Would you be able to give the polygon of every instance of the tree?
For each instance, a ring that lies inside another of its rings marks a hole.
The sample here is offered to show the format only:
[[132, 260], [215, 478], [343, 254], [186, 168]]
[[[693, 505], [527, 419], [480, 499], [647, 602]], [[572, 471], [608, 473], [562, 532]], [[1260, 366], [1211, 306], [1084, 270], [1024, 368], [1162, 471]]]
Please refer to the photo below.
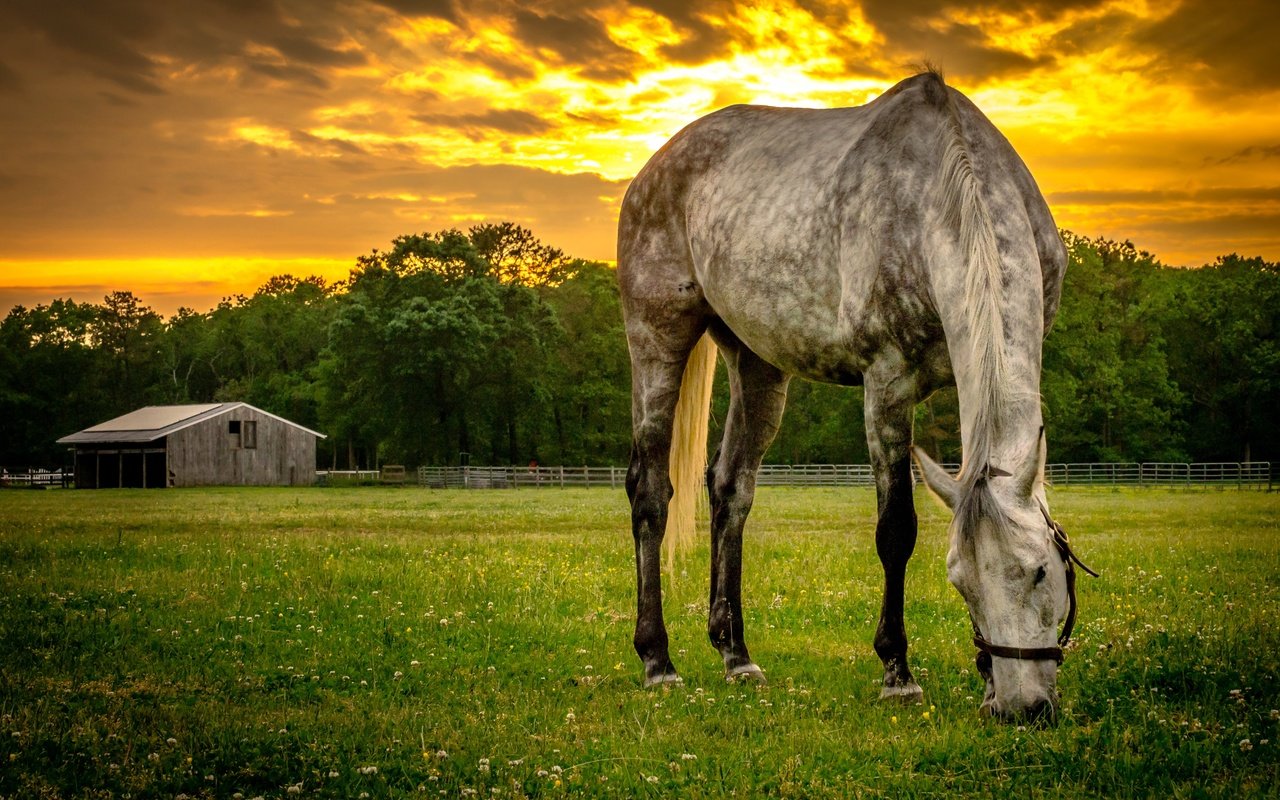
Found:
[[1280, 428], [1274, 412], [1280, 402], [1280, 268], [1259, 258], [1246, 259], [1232, 253], [1200, 269], [1179, 272], [1166, 324], [1172, 375], [1190, 400], [1185, 415], [1189, 448], [1196, 459], [1232, 461], [1280, 459]]
[[[549, 360], [550, 428], [545, 455], [551, 463], [601, 465], [626, 463], [629, 451], [631, 427], [630, 406], [630, 366], [615, 270], [601, 263], [577, 261], [567, 271], [570, 277], [544, 294], [555, 313], [554, 357]], [[545, 453], [535, 451], [534, 456], [541, 458]]]
[[[540, 295], [523, 280], [503, 280], [517, 273], [491, 265], [468, 237], [456, 231], [398, 237], [388, 252], [376, 251], [359, 259], [339, 303], [324, 355], [322, 417], [353, 440], [359, 439], [383, 455], [410, 463], [450, 463], [463, 451], [496, 463], [518, 463], [535, 451], [539, 416], [545, 411], [548, 338], [554, 331], [554, 316]], [[522, 253], [552, 252], [521, 235], [518, 248]], [[511, 249], [490, 247], [490, 255], [510, 254]], [[486, 229], [490, 246], [499, 241]], [[528, 274], [551, 274], [529, 268]]]
[[157, 398], [164, 361], [159, 341], [163, 332], [162, 317], [128, 291], [116, 291], [107, 295], [90, 324], [89, 331], [94, 344], [107, 358], [109, 374], [105, 387], [114, 413], [122, 414]]
[[64, 448], [53, 443], [55, 439], [106, 418], [113, 409], [105, 381], [107, 364], [103, 352], [97, 348], [92, 334], [102, 309], [94, 304], [60, 300], [31, 309], [15, 306], [0, 324], [0, 464], [11, 467], [66, 465], [68, 458]]
[[1183, 404], [1183, 394], [1169, 376], [1160, 321], [1169, 302], [1166, 271], [1149, 253], [1139, 251], [1129, 242], [1085, 239], [1063, 232], [1070, 259], [1064, 283], [1062, 301], [1055, 325], [1044, 346], [1042, 386], [1047, 431], [1053, 459], [1077, 461], [1182, 460], [1186, 458], [1178, 412]]
[[573, 262], [562, 251], [540, 242], [530, 230], [509, 222], [471, 227], [468, 237], [476, 252], [490, 267], [494, 276], [502, 283], [536, 286], [555, 286], [562, 282], [580, 262]]

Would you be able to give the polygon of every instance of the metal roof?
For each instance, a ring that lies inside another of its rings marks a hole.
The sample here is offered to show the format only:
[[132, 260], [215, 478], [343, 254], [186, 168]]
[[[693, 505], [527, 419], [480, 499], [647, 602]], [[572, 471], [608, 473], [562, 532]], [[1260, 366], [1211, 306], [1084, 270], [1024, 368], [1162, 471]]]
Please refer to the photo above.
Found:
[[112, 443], [138, 443], [153, 442], [179, 430], [239, 408], [247, 408], [283, 422], [320, 438], [327, 438], [322, 434], [242, 402], [231, 403], [148, 406], [56, 440], [60, 444]]

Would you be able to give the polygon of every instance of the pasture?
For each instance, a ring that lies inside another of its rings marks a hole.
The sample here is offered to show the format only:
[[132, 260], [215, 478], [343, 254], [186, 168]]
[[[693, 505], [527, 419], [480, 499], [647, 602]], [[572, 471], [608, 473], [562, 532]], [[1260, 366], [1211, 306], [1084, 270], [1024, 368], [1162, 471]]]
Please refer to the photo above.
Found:
[[747, 533], [744, 584], [748, 643], [770, 681], [766, 687], [724, 684], [719, 657], [706, 641], [707, 545], [688, 556], [664, 599], [675, 659], [685, 684], [646, 692], [631, 644], [635, 576], [626, 497], [610, 489], [481, 492], [356, 488], [0, 492], [0, 795], [7, 797], [590, 797], [1275, 796], [1280, 772], [1280, 495], [1234, 491], [1077, 489], [1052, 491], [1053, 508], [1083, 559], [1103, 575], [1081, 579], [1078, 631], [1061, 673], [1062, 720], [1054, 729], [1020, 729], [978, 719], [979, 686], [963, 603], [944, 577], [946, 513], [918, 490], [921, 536], [908, 574], [907, 623], [914, 669], [926, 694], [922, 707], [877, 704], [881, 666], [871, 647], [882, 579], [873, 544], [873, 490], [761, 488]]

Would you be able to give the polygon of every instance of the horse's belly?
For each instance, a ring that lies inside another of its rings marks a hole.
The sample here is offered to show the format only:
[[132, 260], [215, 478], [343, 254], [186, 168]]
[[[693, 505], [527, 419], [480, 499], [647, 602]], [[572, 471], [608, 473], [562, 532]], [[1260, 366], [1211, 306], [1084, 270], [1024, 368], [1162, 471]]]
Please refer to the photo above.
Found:
[[708, 303], [733, 334], [760, 357], [787, 373], [819, 381], [851, 385], [860, 383], [868, 359], [857, 327], [841, 316], [841, 283], [834, 268], [824, 275], [818, 270], [796, 270], [774, 260], [771, 265], [754, 265], [740, 261], [703, 263], [698, 278]]

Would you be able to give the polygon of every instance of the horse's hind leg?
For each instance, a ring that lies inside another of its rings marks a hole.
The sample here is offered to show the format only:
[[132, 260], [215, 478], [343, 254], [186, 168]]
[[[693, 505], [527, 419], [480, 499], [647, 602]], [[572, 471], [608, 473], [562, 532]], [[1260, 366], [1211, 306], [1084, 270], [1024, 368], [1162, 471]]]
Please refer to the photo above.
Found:
[[633, 444], [626, 485], [632, 508], [632, 530], [635, 543], [637, 578], [637, 616], [633, 644], [644, 665], [646, 687], [681, 680], [669, 657], [668, 636], [663, 617], [660, 560], [672, 490], [668, 469], [675, 412], [687, 358], [706, 327], [705, 317], [689, 308], [682, 314], [676, 302], [649, 304], [628, 296], [624, 282], [624, 303], [628, 302], [627, 333], [632, 365]]
[[874, 365], [865, 376], [865, 419], [868, 444], [877, 487], [878, 519], [876, 530], [876, 547], [883, 569], [885, 582], [880, 618], [873, 644], [885, 667], [881, 698], [915, 702], [921, 701], [923, 693], [911, 674], [907, 659], [907, 642], [903, 612], [906, 566], [913, 552], [917, 536], [917, 520], [913, 504], [910, 450], [914, 409], [918, 395], [915, 380], [899, 371], [901, 363], [893, 367]]
[[711, 641], [723, 657], [727, 679], [743, 678], [763, 681], [763, 673], [750, 657], [744, 640], [741, 589], [743, 528], [753, 503], [757, 471], [765, 452], [776, 434], [785, 406], [788, 376], [762, 360], [734, 338], [713, 327], [712, 331], [721, 347], [729, 370], [731, 397], [723, 438], [707, 474], [711, 508], [711, 579], [708, 630]]

